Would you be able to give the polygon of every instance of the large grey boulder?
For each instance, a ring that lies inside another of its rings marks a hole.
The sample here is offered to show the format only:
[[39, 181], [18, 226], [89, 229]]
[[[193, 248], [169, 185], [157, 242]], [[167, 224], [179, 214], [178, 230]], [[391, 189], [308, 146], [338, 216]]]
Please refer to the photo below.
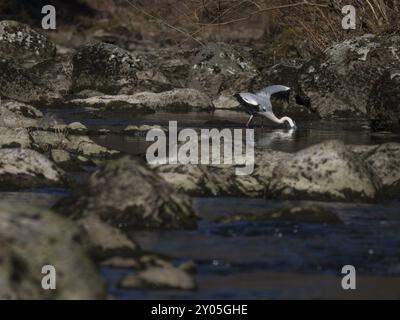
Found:
[[[85, 237], [76, 225], [62, 217], [47, 210], [13, 204], [0, 203], [0, 299], [104, 299], [106, 295], [105, 286], [98, 271], [89, 256], [85, 247]], [[43, 290], [42, 285], [42, 278], [46, 275], [42, 273], [42, 268], [47, 265], [52, 265], [56, 271], [56, 290]]]
[[369, 169], [362, 160], [357, 157], [354, 153], [341, 142], [337, 141], [328, 141], [302, 150], [280, 162], [273, 172], [272, 178], [267, 187], [269, 193], [273, 196], [281, 198], [296, 199], [312, 199], [346, 201], [354, 201], [358, 200], [369, 201], [376, 199], [379, 195], [378, 191], [380, 187], [379, 183], [375, 176]]
[[62, 186], [65, 182], [64, 172], [43, 155], [33, 150], [16, 148], [14, 149], [0, 149], [0, 190], [16, 190], [29, 188], [50, 187]]
[[60, 211], [75, 218], [97, 215], [104, 221], [118, 227], [145, 228], [192, 228], [196, 226], [196, 217], [193, 211], [190, 198], [182, 194], [177, 193], [170, 185], [138, 159], [127, 157], [109, 162], [101, 169], [93, 174], [84, 190], [71, 197], [61, 201], [56, 207]]
[[112, 44], [100, 42], [101, 43], [90, 44], [80, 49], [73, 57], [72, 90], [73, 93], [78, 93], [83, 90], [96, 90], [108, 94], [130, 94], [148, 89], [157, 92], [168, 90], [172, 88], [168, 79], [159, 71], [154, 69], [152, 65], [148, 62], [145, 54], [139, 54], [133, 53]]
[[323, 200], [328, 201], [374, 201], [394, 194], [399, 187], [398, 167], [398, 144], [389, 144], [378, 147], [370, 146], [347, 146], [339, 141], [327, 141], [294, 153], [290, 153], [267, 150], [257, 152], [255, 156], [255, 166], [252, 174], [243, 176], [235, 175], [235, 168], [231, 165], [160, 165], [155, 168], [158, 174], [171, 184], [177, 190], [195, 196], [236, 196], [266, 198]]
[[116, 94], [119, 90], [125, 86], [135, 86], [137, 79], [136, 72], [142, 68], [138, 60], [127, 51], [111, 44], [102, 43], [88, 45], [80, 49], [75, 55], [73, 59], [73, 83], [72, 88], [73, 92], [78, 92], [87, 89], [98, 90], [105, 93]]
[[45, 35], [41, 34], [24, 24], [14, 21], [0, 21], [0, 95], [7, 98], [23, 102], [40, 103], [50, 104], [59, 99], [69, 90], [69, 83], [63, 76], [63, 64], [55, 59], [56, 51], [56, 47]]

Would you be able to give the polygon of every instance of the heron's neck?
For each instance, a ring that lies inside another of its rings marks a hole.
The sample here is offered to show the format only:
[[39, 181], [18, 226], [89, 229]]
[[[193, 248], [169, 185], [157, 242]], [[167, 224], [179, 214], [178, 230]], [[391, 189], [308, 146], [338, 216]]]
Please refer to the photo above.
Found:
[[279, 123], [283, 123], [287, 121], [289, 123], [290, 127], [290, 128], [294, 128], [295, 126], [294, 122], [291, 118], [285, 116], [285, 117], [280, 118], [282, 119], [278, 119]]
[[292, 129], [293, 127], [294, 129], [295, 125], [294, 121], [290, 118], [285, 116], [285, 117], [280, 118], [280, 119], [276, 117], [273, 113], [268, 113], [270, 114], [265, 114], [265, 116], [272, 120], [272, 121], [277, 123], [282, 124], [287, 121]]

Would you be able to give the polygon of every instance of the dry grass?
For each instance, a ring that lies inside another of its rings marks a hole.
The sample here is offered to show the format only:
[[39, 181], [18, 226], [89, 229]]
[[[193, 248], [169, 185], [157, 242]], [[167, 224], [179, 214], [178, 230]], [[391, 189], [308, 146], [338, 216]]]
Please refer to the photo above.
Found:
[[[341, 40], [356, 33], [377, 33], [399, 27], [400, 7], [399, 0], [78, 0], [70, 1], [52, 0], [57, 2], [57, 8], [64, 12], [85, 4], [98, 12], [92, 23], [96, 24], [102, 18], [108, 19], [111, 25], [120, 25], [129, 30], [139, 31], [146, 38], [164, 39], [177, 43], [192, 43], [200, 46], [208, 41], [232, 41], [258, 43], [266, 43], [283, 33], [290, 34], [297, 40], [306, 40], [314, 51], [321, 51], [333, 42]], [[351, 4], [357, 8], [357, 31], [347, 32], [341, 28], [342, 15], [341, 10], [343, 6]], [[9, 12], [13, 5], [18, 10], [24, 0], [4, 0], [0, 6], [0, 11], [6, 7]], [[35, 12], [38, 11], [36, 3], [47, 2], [51, 3], [51, 0], [31, 0], [35, 5]], [[29, 11], [31, 7], [23, 5]]]
[[288, 30], [298, 39], [306, 39], [313, 50], [321, 51], [333, 42], [341, 40], [349, 36], [349, 32], [344, 31], [341, 27], [341, 21], [343, 17], [341, 10], [344, 5], [351, 4], [357, 8], [357, 30], [350, 33], [377, 33], [398, 27], [400, 14], [400, 5], [398, 0], [252, 0], [121, 0], [108, 1], [102, 0], [85, 0], [93, 7], [106, 16], [116, 17], [123, 23], [150, 34], [160, 33], [167, 38], [174, 34], [178, 43], [193, 41], [202, 44], [208, 41], [222, 40], [266, 41], [278, 35], [283, 31]]

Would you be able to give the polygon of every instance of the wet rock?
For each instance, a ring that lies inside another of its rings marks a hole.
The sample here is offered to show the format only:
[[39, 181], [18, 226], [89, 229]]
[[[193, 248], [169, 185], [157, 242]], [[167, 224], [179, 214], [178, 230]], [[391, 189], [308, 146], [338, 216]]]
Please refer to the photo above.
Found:
[[171, 89], [171, 85], [161, 72], [152, 69], [152, 67], [148, 62], [145, 55], [135, 54], [111, 44], [102, 42], [88, 45], [80, 49], [75, 55], [73, 59], [73, 71], [72, 78], [73, 80], [72, 91], [76, 93], [86, 89], [100, 91], [106, 94], [131, 94], [143, 90], [161, 91]]
[[86, 126], [79, 122], [75, 122], [68, 124], [67, 127], [68, 132], [75, 134], [85, 134], [88, 132], [88, 128]]
[[300, 204], [298, 205], [292, 205], [276, 211], [265, 212], [248, 214], [236, 215], [232, 217], [223, 218], [220, 222], [229, 223], [236, 221], [251, 221], [274, 220], [283, 220], [298, 223], [327, 223], [331, 224], [342, 223], [341, 219], [334, 213], [326, 208], [319, 205], [313, 204]]
[[167, 128], [156, 125], [128, 125], [123, 131], [124, 134], [136, 136], [146, 136], [147, 132], [154, 129], [160, 130], [166, 133], [167, 133], [168, 129]]
[[242, 91], [247, 91], [250, 86], [251, 82], [257, 75], [257, 70], [253, 63], [250, 55], [243, 51], [240, 51], [232, 46], [222, 43], [211, 43], [200, 49], [194, 58], [191, 67], [188, 86], [194, 88], [204, 91], [213, 97], [221, 93], [229, 95]]
[[208, 96], [194, 89], [175, 89], [177, 90], [168, 91], [160, 93], [144, 92], [133, 95], [100, 96], [84, 99], [75, 99], [68, 102], [68, 105], [72, 106], [89, 107], [94, 107], [108, 110], [121, 111], [130, 111], [142, 113], [149, 113], [162, 110], [185, 112], [195, 110], [210, 110], [214, 108], [212, 102]]
[[36, 147], [43, 152], [50, 151], [54, 149], [59, 149], [64, 150], [72, 154], [92, 158], [111, 158], [120, 153], [114, 150], [110, 150], [97, 144], [87, 136], [81, 135], [75, 135], [69, 134], [67, 126], [62, 126], [63, 129], [53, 131], [44, 131], [38, 130], [31, 132], [31, 137]]
[[256, 152], [255, 157], [255, 166], [252, 174], [240, 176], [236, 174], [234, 165], [176, 165], [172, 164], [156, 166], [156, 170], [158, 174], [175, 187], [178, 191], [186, 193], [192, 196], [231, 196], [254, 197], [264, 197], [266, 193], [266, 185], [269, 184], [276, 166], [290, 156], [290, 154], [271, 150], [267, 150], [263, 152]]
[[196, 217], [193, 211], [190, 198], [184, 195], [175, 192], [171, 186], [138, 159], [127, 157], [109, 162], [101, 169], [92, 175], [86, 188], [82, 192], [60, 202], [56, 207], [63, 212], [77, 218], [93, 215], [97, 215], [104, 221], [118, 227], [149, 228], [192, 228], [196, 226]]
[[45, 36], [37, 32], [27, 25], [14, 21], [0, 21], [0, 59], [10, 59], [21, 64], [27, 64], [29, 63], [33, 64], [54, 58], [56, 51], [55, 45]]
[[62, 186], [65, 181], [64, 172], [44, 156], [37, 152], [29, 149], [0, 149], [0, 189], [5, 190], [16, 190], [28, 188], [51, 187]]
[[196, 290], [196, 282], [193, 276], [181, 269], [171, 266], [165, 266], [163, 267], [154, 267], [125, 276], [120, 283], [120, 287], [126, 289], [166, 289], [189, 290]]
[[379, 183], [376, 178], [364, 163], [341, 142], [337, 141], [328, 141], [302, 150], [281, 162], [274, 170], [272, 178], [267, 187], [269, 194], [274, 197], [294, 199], [312, 199], [346, 201], [370, 201], [376, 199], [379, 194]]
[[101, 266], [111, 268], [116, 268], [121, 269], [119, 268], [132, 269], [138, 269], [141, 267], [140, 263], [137, 259], [133, 258], [122, 257], [118, 256], [114, 256], [101, 262]]
[[[106, 294], [104, 284], [97, 270], [84, 247], [85, 240], [78, 228], [71, 222], [64, 218], [42, 208], [38, 209], [14, 204], [0, 203], [0, 278], [1, 282], [0, 291], [0, 299], [104, 299]], [[41, 283], [43, 275], [41, 271], [44, 265], [51, 265], [56, 268], [57, 284], [57, 290], [43, 290]]]
[[23, 128], [11, 129], [13, 128], [0, 127], [0, 148], [29, 148], [31, 145], [31, 140], [29, 134], [27, 130]]
[[118, 229], [103, 222], [97, 217], [92, 215], [77, 221], [77, 224], [82, 227], [86, 234], [88, 241], [87, 245], [89, 250], [96, 259], [104, 260], [104, 259], [116, 256], [123, 257], [128, 257], [132, 258], [139, 255], [141, 252], [140, 246], [131, 240]]
[[321, 200], [338, 201], [373, 201], [379, 199], [385, 193], [392, 195], [398, 188], [398, 147], [396, 143], [379, 146], [345, 146], [341, 141], [328, 141], [294, 153], [288, 153], [270, 150], [257, 151], [255, 155], [255, 166], [252, 174], [241, 176], [235, 174], [235, 167], [231, 165], [161, 165], [155, 166], [156, 172], [177, 190], [193, 196], [236, 196], [266, 198]]
[[172, 185], [177, 190], [193, 196], [242, 196], [253, 197], [262, 196], [264, 189], [253, 176], [237, 176], [233, 167], [228, 165], [227, 166], [187, 165], [163, 165], [156, 168], [157, 173]]
[[4, 108], [14, 113], [15, 114], [28, 118], [37, 119], [43, 117], [43, 113], [35, 107], [28, 104], [22, 103], [15, 101], [9, 101], [2, 105]]
[[394, 70], [386, 72], [376, 83], [371, 92], [367, 106], [367, 114], [371, 128], [375, 131], [387, 131], [400, 132], [400, 68], [396, 71]]
[[29, 128], [36, 127], [38, 123], [36, 119], [29, 118], [23, 115], [22, 115], [18, 112], [10, 111], [8, 108], [0, 106], [0, 127], [15, 128]]
[[364, 154], [364, 161], [370, 166], [377, 177], [378, 177], [383, 188], [383, 192], [387, 195], [395, 196], [399, 194], [400, 188], [400, 143], [386, 143]]
[[111, 158], [118, 155], [120, 153], [115, 150], [110, 150], [104, 147], [99, 145], [87, 136], [82, 136], [72, 135], [68, 137], [69, 142], [66, 148], [70, 151], [86, 157], [93, 158], [91, 157], [100, 158]]

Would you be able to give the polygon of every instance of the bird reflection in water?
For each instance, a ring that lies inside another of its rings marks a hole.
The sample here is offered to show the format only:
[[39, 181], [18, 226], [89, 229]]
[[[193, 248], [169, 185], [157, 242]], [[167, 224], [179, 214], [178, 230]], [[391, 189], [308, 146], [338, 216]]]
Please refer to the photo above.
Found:
[[258, 148], [266, 148], [281, 149], [280, 146], [285, 148], [290, 147], [290, 145], [295, 143], [296, 130], [294, 127], [289, 129], [277, 129], [272, 131], [256, 130], [255, 135], [255, 146]]

